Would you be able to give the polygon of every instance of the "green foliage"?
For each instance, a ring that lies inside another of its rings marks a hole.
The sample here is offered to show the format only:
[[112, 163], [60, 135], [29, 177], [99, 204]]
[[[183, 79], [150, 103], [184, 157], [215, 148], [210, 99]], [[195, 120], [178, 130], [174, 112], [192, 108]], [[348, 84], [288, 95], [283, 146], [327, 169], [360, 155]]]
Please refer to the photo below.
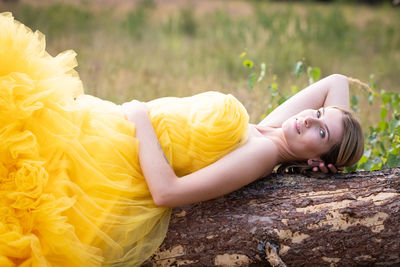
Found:
[[[309, 82], [307, 70], [309, 65], [321, 67], [322, 75], [339, 71], [358, 77], [367, 77], [372, 69], [380, 69], [376, 81], [381, 88], [398, 89], [400, 78], [398, 71], [400, 36], [400, 12], [389, 6], [365, 6], [342, 4], [329, 4], [298, 2], [254, 1], [242, 1], [237, 5], [222, 5], [202, 6], [200, 12], [190, 11], [191, 1], [180, 1], [172, 8], [168, 1], [142, 0], [134, 1], [133, 5], [105, 4], [101, 1], [96, 2], [78, 1], [82, 4], [71, 3], [55, 4], [51, 1], [31, 1], [23, 1], [10, 5], [0, 0], [0, 9], [13, 12], [21, 22], [46, 34], [47, 48], [52, 55], [67, 49], [74, 49], [78, 54], [78, 71], [88, 93], [104, 98], [125, 101], [129, 98], [151, 99], [167, 95], [189, 95], [199, 91], [212, 89], [231, 90], [235, 94], [244, 87], [253, 86], [253, 90], [244, 93], [243, 99], [250, 99], [261, 90], [270, 90], [266, 87], [274, 82], [272, 78], [274, 74], [278, 77], [279, 91], [277, 98], [281, 98], [281, 91], [297, 91]], [[252, 100], [250, 110], [253, 118], [261, 116], [265, 109], [267, 100], [260, 97]], [[360, 114], [362, 121], [370, 124], [379, 117], [379, 105], [373, 105]], [[303, 66], [298, 81], [293, 73], [294, 63], [301, 58], [307, 58], [307, 66]], [[243, 49], [251, 53], [249, 60], [253, 61], [253, 68], [244, 67], [238, 55]], [[359, 98], [359, 106], [365, 108], [368, 102], [360, 94], [356, 94]], [[368, 94], [368, 100], [374, 103], [379, 102], [373, 94]], [[262, 60], [266, 63], [265, 71], [262, 75]], [[189, 30], [193, 18], [195, 31]], [[371, 117], [369, 110], [376, 111]]]
[[145, 9], [141, 8], [137, 8], [127, 14], [124, 21], [123, 22], [123, 27], [131, 34], [136, 37], [140, 37], [142, 33], [143, 27], [146, 22], [146, 20]]
[[[374, 100], [372, 101], [380, 103], [379, 121], [373, 126], [369, 127], [369, 131], [365, 137], [365, 150], [363, 155], [357, 166], [359, 170], [375, 170], [383, 168], [388, 168], [400, 166], [400, 108], [399, 110], [400, 94], [393, 92], [387, 92], [381, 89], [380, 93], [373, 94]], [[375, 82], [371, 81], [371, 86], [375, 90]], [[369, 104], [373, 104], [370, 100]], [[370, 98], [371, 94], [368, 97]]]
[[253, 62], [250, 60], [247, 59], [243, 61], [243, 65], [249, 68], [252, 68], [253, 66]]
[[321, 74], [321, 70], [317, 67], [308, 67], [307, 69], [307, 73], [309, 80], [309, 84], [311, 84], [319, 80]]
[[15, 17], [26, 25], [34, 29], [38, 29], [51, 38], [55, 38], [68, 32], [77, 31], [88, 31], [93, 25], [93, 17], [92, 13], [76, 6], [65, 4], [53, 4], [53, 5], [42, 7], [36, 7], [28, 5], [24, 5], [14, 13]]
[[[309, 84], [311, 84], [318, 80], [320, 80], [319, 79], [321, 75], [321, 70], [319, 69], [321, 68], [308, 66], [307, 69], [307, 74], [309, 82]], [[304, 72], [305, 68], [305, 66], [303, 62], [302, 61], [298, 61], [295, 65], [294, 72], [296, 76], [297, 77], [298, 77]]]
[[161, 26], [161, 28], [166, 35], [167, 36], [174, 36], [179, 38], [181, 35], [195, 38], [201, 25], [197, 21], [193, 8], [189, 5], [190, 6], [185, 6], [179, 9], [178, 13], [172, 15], [167, 18], [165, 22]]
[[155, 7], [154, 1], [150, 0], [143, 0], [138, 3], [138, 4], [132, 11], [128, 12], [124, 19], [122, 23], [122, 27], [126, 29], [129, 33], [135, 37], [141, 37], [146, 27], [145, 27], [148, 22], [148, 15], [151, 9]]
[[298, 61], [295, 65], [294, 72], [297, 78], [298, 77], [302, 74], [302, 71], [303, 73], [305, 67], [304, 66], [303, 62], [302, 61]]
[[[359, 113], [364, 111], [359, 107], [360, 99], [365, 98], [371, 106], [378, 104], [380, 108], [379, 115], [379, 119], [374, 126], [369, 126], [369, 131], [365, 133], [365, 147], [363, 156], [358, 163], [353, 166], [346, 168], [347, 172], [358, 170], [375, 170], [400, 166], [400, 97], [399, 93], [382, 90], [376, 94], [376, 83], [372, 75], [369, 87], [363, 86], [360, 96], [353, 91], [350, 100], [351, 109]], [[266, 86], [267, 91], [270, 96], [267, 111], [263, 116], [264, 117], [291, 96], [299, 91], [299, 87], [293, 85], [291, 88], [291, 93], [284, 93], [279, 89], [276, 75], [273, 75], [271, 83]], [[316, 67], [306, 66], [303, 61], [298, 61], [294, 67], [294, 73], [296, 77], [300, 77], [305, 72], [310, 84], [316, 81], [320, 78], [321, 70]], [[258, 65], [251, 60], [251, 67], [252, 71], [249, 76], [249, 84], [251, 90], [256, 84], [256, 74]], [[257, 82], [263, 80], [265, 73], [265, 62], [260, 65], [260, 73], [264, 73]], [[246, 68], [250, 68], [248, 63], [250, 60], [244, 59], [243, 64]], [[242, 53], [241, 58], [245, 57], [247, 53]]]
[[187, 7], [180, 9], [179, 20], [179, 28], [181, 32], [189, 36], [193, 36], [196, 34], [198, 26], [196, 20], [194, 13], [193, 8]]
[[[253, 71], [249, 74], [248, 78], [248, 82], [250, 89], [253, 89], [257, 81], [257, 83], [258, 83], [262, 81], [265, 76], [266, 70], [266, 65], [265, 63], [261, 63], [260, 66], [260, 71], [258, 76], [257, 78], [257, 74]], [[242, 58], [244, 58], [242, 63], [244, 67], [245, 67], [248, 69], [253, 69], [254, 63], [252, 60], [246, 58], [247, 53], [245, 52], [244, 52], [239, 56]]]

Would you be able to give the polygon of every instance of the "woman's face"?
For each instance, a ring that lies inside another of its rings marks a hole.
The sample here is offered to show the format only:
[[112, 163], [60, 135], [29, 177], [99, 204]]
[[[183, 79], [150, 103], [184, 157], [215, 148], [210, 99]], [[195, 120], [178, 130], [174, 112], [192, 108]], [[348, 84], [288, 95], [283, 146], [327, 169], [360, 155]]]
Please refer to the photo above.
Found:
[[342, 138], [344, 129], [343, 128], [342, 111], [335, 108], [321, 108], [317, 110], [307, 109], [297, 114], [285, 121], [282, 125], [282, 127], [287, 144], [292, 153], [301, 159], [318, 159], [324, 153], [328, 151], [335, 144], [339, 143]]

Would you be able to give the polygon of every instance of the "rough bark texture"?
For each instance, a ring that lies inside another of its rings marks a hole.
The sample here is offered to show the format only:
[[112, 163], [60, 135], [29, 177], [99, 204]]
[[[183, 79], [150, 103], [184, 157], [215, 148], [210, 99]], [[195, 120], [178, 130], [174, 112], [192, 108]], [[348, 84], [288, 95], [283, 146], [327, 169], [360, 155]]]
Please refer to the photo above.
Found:
[[158, 266], [268, 266], [266, 252], [266, 244], [274, 246], [283, 262], [288, 266], [346, 266], [375, 265], [400, 266], [400, 167], [380, 171], [330, 175], [323, 178], [308, 177], [299, 175], [272, 175], [249, 185], [238, 191], [217, 199], [185, 207], [174, 209], [167, 237], [157, 253], [151, 259], [152, 264]]

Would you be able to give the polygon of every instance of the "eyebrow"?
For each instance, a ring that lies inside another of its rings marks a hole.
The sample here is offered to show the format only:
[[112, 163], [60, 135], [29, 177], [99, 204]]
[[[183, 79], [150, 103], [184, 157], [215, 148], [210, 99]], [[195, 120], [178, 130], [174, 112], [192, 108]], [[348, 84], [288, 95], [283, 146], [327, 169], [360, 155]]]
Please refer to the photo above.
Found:
[[[328, 142], [330, 138], [330, 132], [328, 127], [326, 123], [324, 123], [326, 129], [328, 134]], [[323, 115], [325, 115], [325, 108], [322, 108], [323, 112]]]

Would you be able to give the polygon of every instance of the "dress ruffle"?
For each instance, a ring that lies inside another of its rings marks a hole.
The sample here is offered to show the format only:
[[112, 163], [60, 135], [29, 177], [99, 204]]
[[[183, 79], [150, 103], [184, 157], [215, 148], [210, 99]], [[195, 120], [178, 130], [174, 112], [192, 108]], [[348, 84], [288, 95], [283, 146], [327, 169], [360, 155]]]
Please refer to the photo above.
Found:
[[[134, 136], [135, 126], [124, 119], [120, 106], [83, 93], [82, 84], [74, 69], [76, 65], [75, 52], [67, 51], [53, 57], [46, 52], [44, 36], [39, 32], [34, 33], [28, 28], [14, 20], [10, 13], [0, 13], [0, 218], [0, 266], [138, 266], [149, 257], [161, 243], [167, 231], [170, 209], [155, 206], [141, 171], [138, 159], [138, 144]], [[195, 171], [214, 162], [236, 148], [246, 140], [248, 116], [244, 108], [233, 96], [212, 92], [185, 98], [163, 98], [149, 102], [151, 120], [167, 158], [179, 176]]]

